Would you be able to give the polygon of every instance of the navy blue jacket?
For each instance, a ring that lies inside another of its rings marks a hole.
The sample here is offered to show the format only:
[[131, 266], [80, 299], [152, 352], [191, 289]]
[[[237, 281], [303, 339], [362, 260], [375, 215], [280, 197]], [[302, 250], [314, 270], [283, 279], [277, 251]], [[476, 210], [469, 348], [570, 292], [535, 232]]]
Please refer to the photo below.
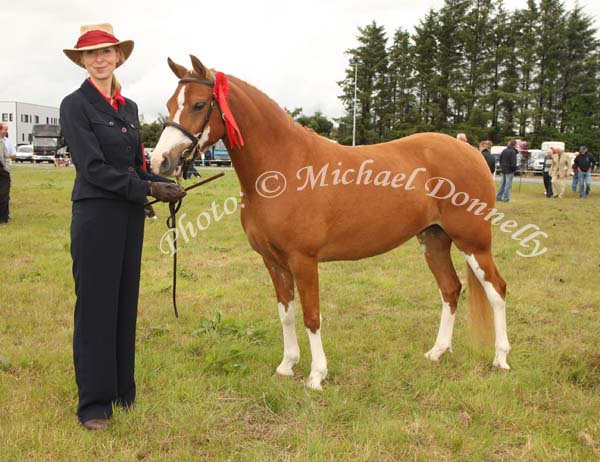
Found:
[[481, 151], [482, 154], [489, 168], [491, 173], [494, 173], [495, 169], [495, 161], [490, 152], [487, 148]]
[[500, 162], [501, 172], [504, 174], [508, 174], [516, 172], [518, 169], [517, 159], [517, 155], [518, 151], [514, 147], [510, 146], [503, 150], [500, 156]]
[[142, 204], [146, 201], [147, 181], [160, 181], [165, 182], [170, 180], [144, 171], [141, 167], [143, 161], [139, 119], [137, 106], [132, 100], [125, 98], [126, 104], [117, 112], [101, 94], [86, 79], [79, 89], [64, 98], [60, 107], [60, 121], [63, 133], [76, 169], [76, 175], [71, 199], [75, 201], [91, 198], [122, 199]]

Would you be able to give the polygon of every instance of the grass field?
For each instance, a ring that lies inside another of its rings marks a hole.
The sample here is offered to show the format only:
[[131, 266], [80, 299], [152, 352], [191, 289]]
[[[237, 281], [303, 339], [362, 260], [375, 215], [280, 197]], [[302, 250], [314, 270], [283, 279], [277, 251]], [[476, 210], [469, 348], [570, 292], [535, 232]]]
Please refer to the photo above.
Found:
[[[188, 243], [182, 243], [179, 258], [179, 319], [174, 318], [170, 302], [171, 258], [159, 251], [160, 236], [165, 232], [166, 206], [155, 207], [160, 219], [146, 223], [137, 342], [137, 407], [130, 412], [116, 411], [107, 432], [87, 432], [76, 422], [76, 394], [71, 355], [72, 315], [74, 299], [69, 248], [70, 195], [73, 168], [15, 166], [13, 170], [12, 223], [0, 228], [0, 461], [442, 461], [600, 461], [600, 248], [599, 225], [600, 187], [585, 201], [569, 193], [565, 199], [544, 199], [540, 184], [514, 184], [512, 202], [497, 207], [522, 226], [532, 222], [548, 234], [545, 254], [535, 258], [518, 257], [519, 243], [495, 227], [494, 256], [508, 287], [507, 310], [511, 373], [492, 370], [493, 349], [479, 349], [470, 344], [463, 293], [454, 338], [454, 351], [433, 364], [422, 356], [434, 344], [441, 309], [437, 287], [415, 239], [383, 256], [355, 262], [328, 263], [320, 266], [324, 346], [330, 369], [321, 394], [304, 388], [310, 368], [310, 350], [299, 318], [298, 329], [302, 358], [293, 379], [273, 376], [282, 354], [281, 329], [272, 285], [260, 257], [250, 249], [239, 222], [239, 211], [216, 222]], [[192, 218], [240, 192], [234, 172], [190, 194], [181, 209]], [[466, 285], [465, 263], [457, 252], [453, 255], [462, 281]]]

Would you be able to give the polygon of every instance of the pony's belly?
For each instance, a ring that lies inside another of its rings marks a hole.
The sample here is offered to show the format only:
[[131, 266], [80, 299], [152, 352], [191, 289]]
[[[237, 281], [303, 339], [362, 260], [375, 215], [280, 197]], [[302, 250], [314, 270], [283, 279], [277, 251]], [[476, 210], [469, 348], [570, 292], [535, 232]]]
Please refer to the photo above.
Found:
[[357, 238], [347, 238], [333, 241], [324, 246], [318, 253], [318, 261], [357, 260], [383, 254], [401, 245], [416, 235], [418, 231], [401, 233], [390, 233], [388, 229], [385, 233], [376, 233], [369, 236], [361, 236]]

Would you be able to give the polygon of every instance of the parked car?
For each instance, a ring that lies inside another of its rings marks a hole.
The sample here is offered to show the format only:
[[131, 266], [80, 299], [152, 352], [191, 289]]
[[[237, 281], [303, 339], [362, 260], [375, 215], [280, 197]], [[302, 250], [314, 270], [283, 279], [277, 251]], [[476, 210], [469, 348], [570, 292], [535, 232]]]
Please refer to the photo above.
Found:
[[544, 160], [546, 152], [540, 149], [530, 149], [529, 152], [529, 160], [528, 169], [532, 171], [536, 174], [541, 174], [543, 170]]
[[[205, 155], [205, 161], [206, 165], [215, 164], [219, 166], [231, 166], [231, 160], [228, 152], [222, 140], [220, 140], [210, 149], [211, 153], [209, 157]], [[206, 158], [210, 157], [210, 159]]]
[[154, 149], [155, 148], [146, 148], [144, 147], [145, 160], [146, 162], [147, 171], [151, 171], [150, 162], [151, 156]]
[[19, 145], [16, 150], [16, 155], [15, 162], [34, 162], [33, 151], [33, 145]]

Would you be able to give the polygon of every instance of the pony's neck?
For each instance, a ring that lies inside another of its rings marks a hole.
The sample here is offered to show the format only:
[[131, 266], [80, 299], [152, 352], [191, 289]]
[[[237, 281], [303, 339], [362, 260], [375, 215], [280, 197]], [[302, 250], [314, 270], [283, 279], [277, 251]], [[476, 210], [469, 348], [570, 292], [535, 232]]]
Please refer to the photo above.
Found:
[[244, 139], [244, 146], [232, 149], [230, 140], [227, 141], [231, 159], [237, 174], [244, 194], [252, 196], [255, 192], [255, 184], [258, 177], [266, 172], [276, 170], [284, 173], [292, 168], [296, 163], [301, 162], [304, 155], [309, 151], [308, 146], [312, 137], [310, 133], [298, 124], [270, 98], [254, 87], [234, 77], [228, 76], [230, 89], [228, 101], [233, 115]]

